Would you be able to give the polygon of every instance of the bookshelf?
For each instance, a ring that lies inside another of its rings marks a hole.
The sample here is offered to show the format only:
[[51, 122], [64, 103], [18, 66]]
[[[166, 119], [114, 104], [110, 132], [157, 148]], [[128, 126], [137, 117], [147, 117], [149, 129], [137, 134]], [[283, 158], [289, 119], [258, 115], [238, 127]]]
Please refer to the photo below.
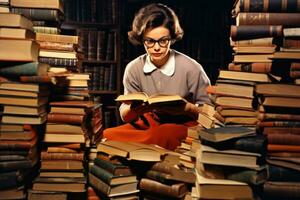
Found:
[[121, 87], [121, 55], [121, 41], [120, 37], [121, 33], [120, 20], [120, 0], [87, 0], [64, 0], [65, 20], [61, 27], [63, 32], [70, 32], [80, 37], [79, 44], [79, 49], [82, 53], [83, 58], [82, 65], [82, 72], [90, 74], [89, 88], [89, 92], [92, 98], [95, 99], [103, 104], [103, 115], [105, 128], [114, 126], [120, 124], [120, 120], [116, 104], [115, 104], [114, 100], [119, 93], [120, 95]]

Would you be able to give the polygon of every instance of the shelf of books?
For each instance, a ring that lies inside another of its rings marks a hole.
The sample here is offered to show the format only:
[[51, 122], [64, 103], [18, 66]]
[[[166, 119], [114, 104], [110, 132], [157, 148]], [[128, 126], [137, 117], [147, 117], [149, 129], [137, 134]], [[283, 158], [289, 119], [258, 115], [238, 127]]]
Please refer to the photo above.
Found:
[[[96, 1], [90, 0], [91, 1], [75, 0], [77, 1], [64, 0], [65, 22], [61, 25], [63, 32], [70, 32], [76, 34], [79, 38], [79, 51], [82, 52], [83, 61], [82, 68], [82, 72], [90, 74], [90, 78], [88, 85], [89, 93], [95, 98], [101, 99], [104, 107], [115, 105], [114, 99], [120, 92], [121, 83], [120, 58], [120, 28], [119, 17], [120, 9], [118, 0], [109, 1], [107, 0]], [[105, 128], [111, 127], [117, 124], [120, 124], [119, 115], [106, 118], [103, 120], [116, 119], [118, 120], [104, 123], [109, 126]], [[116, 114], [115, 110], [111, 110], [106, 108], [106, 110], [110, 110], [111, 116]]]

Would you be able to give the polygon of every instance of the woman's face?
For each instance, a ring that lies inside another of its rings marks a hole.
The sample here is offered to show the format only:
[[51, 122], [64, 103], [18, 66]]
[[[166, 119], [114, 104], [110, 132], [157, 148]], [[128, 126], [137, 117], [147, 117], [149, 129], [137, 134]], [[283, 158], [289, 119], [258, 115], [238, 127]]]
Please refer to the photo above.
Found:
[[169, 54], [170, 46], [171, 42], [170, 33], [168, 29], [162, 26], [151, 29], [147, 30], [146, 30], [143, 36], [143, 42], [145, 49], [147, 53], [150, 57], [152, 62], [158, 67], [162, 66], [163, 65], [167, 62]]

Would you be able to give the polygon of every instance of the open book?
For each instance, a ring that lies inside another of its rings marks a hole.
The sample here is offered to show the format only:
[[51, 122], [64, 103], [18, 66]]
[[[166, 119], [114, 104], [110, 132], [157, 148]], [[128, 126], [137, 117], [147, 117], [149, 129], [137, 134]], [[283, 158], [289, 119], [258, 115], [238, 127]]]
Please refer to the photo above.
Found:
[[137, 102], [151, 104], [172, 104], [185, 103], [186, 101], [186, 100], [178, 95], [174, 95], [158, 94], [149, 96], [145, 93], [139, 92], [141, 93], [131, 93], [124, 95], [119, 95], [116, 99], [116, 101], [123, 102]]

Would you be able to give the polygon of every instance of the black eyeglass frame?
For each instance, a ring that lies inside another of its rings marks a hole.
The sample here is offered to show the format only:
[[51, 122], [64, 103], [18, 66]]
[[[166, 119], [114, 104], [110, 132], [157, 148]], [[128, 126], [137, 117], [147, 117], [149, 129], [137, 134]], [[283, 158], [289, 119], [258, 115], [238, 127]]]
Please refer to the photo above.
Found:
[[[157, 40], [150, 38], [145, 38], [143, 39], [143, 43], [147, 48], [151, 48], [155, 46], [156, 43], [158, 43], [160, 47], [164, 48], [167, 47], [172, 39], [168, 36], [165, 36]], [[150, 44], [146, 42], [150, 42], [152, 44]]]

